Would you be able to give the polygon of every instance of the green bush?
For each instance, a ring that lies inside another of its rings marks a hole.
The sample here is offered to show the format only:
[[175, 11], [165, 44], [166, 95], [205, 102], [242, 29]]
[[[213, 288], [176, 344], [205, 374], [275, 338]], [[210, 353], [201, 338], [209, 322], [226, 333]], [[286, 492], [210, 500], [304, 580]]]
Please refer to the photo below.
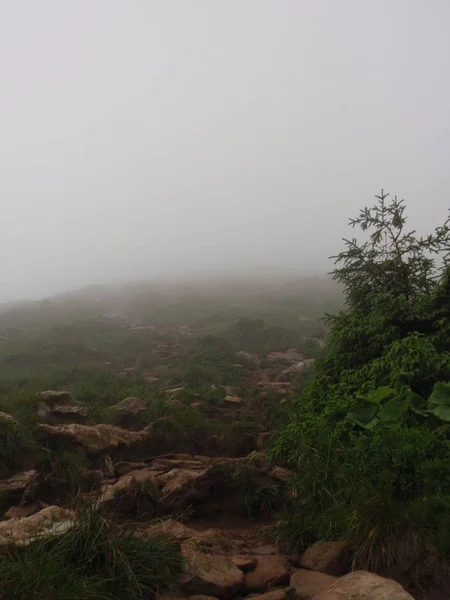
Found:
[[369, 233], [361, 245], [354, 239], [346, 241], [347, 249], [336, 257], [335, 277], [346, 289], [346, 310], [328, 318], [331, 328], [328, 353], [316, 362], [312, 381], [306, 384], [302, 396], [288, 404], [289, 423], [280, 431], [272, 450], [272, 458], [299, 466], [300, 475], [297, 479], [295, 518], [286, 517], [280, 520], [280, 537], [299, 545], [320, 537], [348, 537], [354, 545], [356, 564], [374, 568], [391, 565], [401, 554], [402, 544], [418, 552], [419, 548], [449, 549], [447, 512], [450, 505], [450, 398], [448, 382], [450, 378], [450, 269], [447, 261], [450, 247], [449, 220], [430, 235], [421, 238], [405, 229], [404, 203], [396, 199], [388, 203], [383, 192], [376, 207], [362, 211], [351, 224]]

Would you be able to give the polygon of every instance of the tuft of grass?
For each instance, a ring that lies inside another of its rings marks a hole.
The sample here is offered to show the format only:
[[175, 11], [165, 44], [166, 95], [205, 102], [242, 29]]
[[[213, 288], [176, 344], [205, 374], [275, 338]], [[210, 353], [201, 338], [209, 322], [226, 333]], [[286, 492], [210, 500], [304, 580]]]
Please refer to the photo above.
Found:
[[69, 496], [74, 497], [81, 491], [87, 491], [87, 484], [86, 475], [87, 465], [84, 453], [78, 449], [61, 448], [56, 450], [44, 448], [45, 455], [39, 466], [39, 470], [48, 476], [44, 477], [44, 482], [47, 481]]
[[14, 548], [0, 558], [0, 581], [3, 597], [21, 600], [115, 600], [126, 598], [147, 599], [156, 591], [170, 588], [175, 585], [182, 568], [182, 560], [178, 544], [163, 535], [138, 536], [131, 530], [125, 529], [118, 531], [94, 509], [86, 509], [79, 514], [77, 522], [72, 529], [58, 537], [44, 539], [22, 549]]
[[140, 481], [133, 479], [128, 489], [116, 490], [114, 498], [118, 511], [125, 513], [132, 514], [138, 518], [149, 520], [153, 519], [157, 516], [159, 507], [160, 492], [157, 485], [151, 481]]

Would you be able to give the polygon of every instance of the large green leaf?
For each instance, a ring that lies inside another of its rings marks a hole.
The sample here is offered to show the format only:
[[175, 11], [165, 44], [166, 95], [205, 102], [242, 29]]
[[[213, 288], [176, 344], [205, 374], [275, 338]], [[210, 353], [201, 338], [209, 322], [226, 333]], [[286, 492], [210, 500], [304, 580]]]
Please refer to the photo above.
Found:
[[377, 420], [377, 415], [378, 409], [377, 405], [369, 402], [365, 402], [361, 405], [352, 410], [349, 414], [350, 418], [363, 428], [370, 429], [376, 424]]
[[443, 405], [438, 405], [430, 412], [442, 420], [448, 422], [450, 422], [450, 405], [449, 405], [441, 404]]
[[372, 403], [380, 404], [382, 401], [395, 394], [396, 392], [395, 390], [387, 386], [381, 386], [376, 389], [369, 392], [366, 399]]
[[407, 407], [407, 402], [404, 398], [398, 397], [400, 398], [394, 398], [390, 400], [384, 405], [380, 409], [379, 414], [379, 418], [380, 424], [386, 427], [395, 427], [401, 424], [403, 420], [403, 416]]
[[434, 385], [433, 391], [429, 398], [429, 402], [434, 405], [441, 405], [450, 406], [450, 384], [448, 383], [439, 382]]
[[408, 390], [406, 397], [406, 399], [412, 411], [423, 416], [429, 415], [430, 411], [430, 406], [425, 398], [414, 392]]

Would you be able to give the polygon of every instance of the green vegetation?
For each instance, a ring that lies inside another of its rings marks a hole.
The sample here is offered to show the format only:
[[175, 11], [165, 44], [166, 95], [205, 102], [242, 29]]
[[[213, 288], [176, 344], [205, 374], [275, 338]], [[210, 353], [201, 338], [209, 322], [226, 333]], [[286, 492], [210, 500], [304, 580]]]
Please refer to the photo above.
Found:
[[86, 510], [79, 515], [79, 519], [72, 529], [60, 536], [36, 542], [24, 548], [13, 549], [0, 558], [0, 586], [4, 597], [20, 600], [72, 600], [87, 599], [117, 600], [125, 598], [145, 599], [151, 597], [152, 591], [168, 589], [175, 584], [181, 571], [182, 561], [178, 545], [163, 535], [138, 536], [130, 529], [117, 530], [96, 511]]
[[346, 250], [337, 256], [334, 276], [346, 289], [346, 309], [327, 319], [331, 327], [328, 354], [315, 363], [315, 376], [305, 387], [300, 398], [290, 401], [288, 407], [289, 423], [281, 430], [272, 450], [272, 457], [297, 466], [295, 509], [280, 517], [278, 537], [296, 548], [318, 538], [347, 537], [354, 547], [355, 566], [374, 569], [406, 563], [431, 550], [450, 555], [450, 329], [450, 221], [423, 238], [406, 229], [405, 204], [396, 198], [390, 202], [382, 192], [375, 207], [363, 210], [349, 223], [362, 229], [365, 241], [346, 240]]

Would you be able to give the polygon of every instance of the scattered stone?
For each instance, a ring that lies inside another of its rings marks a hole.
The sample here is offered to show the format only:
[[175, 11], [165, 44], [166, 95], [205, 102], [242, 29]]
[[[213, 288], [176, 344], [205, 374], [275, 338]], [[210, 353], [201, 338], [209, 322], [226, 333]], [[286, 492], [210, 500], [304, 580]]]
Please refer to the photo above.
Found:
[[134, 397], [128, 397], [108, 409], [122, 414], [126, 414], [135, 416], [141, 413], [147, 409], [146, 405], [143, 401], [138, 398]]
[[261, 595], [252, 595], [253, 600], [282, 600], [286, 597], [286, 593], [284, 590], [280, 589], [279, 590], [275, 590]]
[[66, 391], [61, 391], [47, 390], [38, 394], [39, 400], [37, 404], [37, 413], [40, 418], [45, 419], [52, 424], [69, 423], [82, 423], [86, 422], [88, 414], [86, 408], [82, 407], [79, 403], [75, 402], [71, 394]]
[[227, 394], [224, 399], [225, 402], [232, 403], [236, 403], [238, 404], [242, 402], [242, 398], [238, 397], [233, 395]]
[[222, 600], [229, 600], [242, 587], [243, 577], [242, 571], [235, 566], [229, 557], [218, 555], [212, 555], [199, 552], [188, 546], [184, 546], [182, 550], [186, 558], [185, 573], [181, 581], [181, 587], [184, 592], [204, 595], [213, 596]]
[[295, 589], [294, 598], [297, 600], [313, 600], [316, 595], [329, 588], [334, 583], [338, 580], [336, 577], [319, 572], [300, 569], [293, 574], [290, 581], [290, 587]]
[[318, 541], [307, 549], [302, 555], [300, 561], [300, 566], [306, 569], [323, 572], [329, 575], [340, 576], [345, 574], [349, 569], [349, 547], [346, 541]]
[[39, 501], [27, 506], [11, 506], [4, 516], [4, 520], [8, 520], [12, 519], [28, 517], [38, 512], [44, 508], [48, 507], [48, 504]]
[[313, 600], [410, 600], [414, 599], [400, 584], [393, 580], [384, 578], [372, 573], [364, 571], [355, 571], [337, 579], [337, 580], [332, 586], [315, 596]]
[[14, 493], [22, 492], [28, 487], [38, 474], [36, 470], [29, 470], [19, 473], [18, 473], [9, 478], [0, 481], [0, 493], [16, 492]]
[[74, 512], [57, 506], [49, 506], [29, 517], [12, 519], [0, 522], [0, 547], [5, 547], [13, 545], [24, 546], [43, 536], [60, 535], [69, 530], [74, 525]]
[[114, 474], [118, 477], [120, 477], [134, 471], [141, 469], [146, 468], [147, 464], [140, 462], [120, 461], [114, 465]]
[[102, 424], [91, 426], [76, 424], [71, 424], [55, 426], [41, 424], [36, 427], [35, 431], [37, 436], [43, 439], [49, 440], [54, 439], [60, 439], [71, 442], [80, 447], [89, 454], [95, 455], [112, 453], [120, 447], [128, 447], [136, 445], [142, 442], [145, 434], [142, 432], [134, 432], [110, 425]]
[[7, 413], [1, 412], [0, 413], [0, 426], [2, 429], [7, 428], [16, 427], [20, 426], [19, 422], [11, 415]]
[[147, 469], [141, 469], [129, 472], [128, 474], [121, 476], [117, 482], [112, 486], [115, 491], [122, 490], [127, 490], [132, 487], [134, 482], [152, 482], [156, 484], [156, 480], [154, 472]]
[[262, 592], [273, 586], [281, 585], [285, 585], [289, 583], [290, 576], [287, 561], [282, 555], [270, 555], [268, 556], [259, 556], [256, 568], [251, 572], [246, 573], [244, 577], [244, 586], [247, 591], [252, 592]]
[[[207, 471], [189, 471], [181, 469], [175, 469], [162, 476], [165, 484], [162, 490], [161, 505], [165, 510], [178, 510], [186, 507], [195, 502], [202, 500], [208, 496], [211, 484], [207, 477]], [[162, 481], [160, 477], [158, 481]]]
[[182, 523], [173, 519], [166, 519], [168, 520], [163, 520], [149, 526], [143, 533], [148, 535], [157, 534], [165, 534], [180, 541], [183, 541], [192, 537], [195, 532], [194, 530], [186, 526]]
[[273, 478], [283, 482], [287, 481], [293, 477], [294, 473], [290, 470], [286, 468], [284, 468], [280, 466], [276, 466], [270, 471], [269, 475]]
[[242, 572], [248, 572], [254, 570], [257, 564], [257, 560], [254, 556], [240, 555], [236, 555], [231, 558], [233, 562]]
[[266, 545], [259, 546], [253, 549], [252, 548], [252, 553], [257, 555], [264, 556], [275, 555], [279, 553], [279, 549], [273, 544], [264, 544]]
[[276, 379], [279, 382], [288, 382], [292, 380], [295, 376], [303, 370], [306, 369], [307, 365], [304, 361], [299, 361], [301, 362], [296, 362], [289, 367], [281, 371], [278, 375]]
[[145, 402], [135, 397], [128, 397], [109, 408], [110, 413], [115, 416], [115, 422], [122, 427], [133, 430], [138, 430], [142, 428], [141, 418], [147, 409]]

